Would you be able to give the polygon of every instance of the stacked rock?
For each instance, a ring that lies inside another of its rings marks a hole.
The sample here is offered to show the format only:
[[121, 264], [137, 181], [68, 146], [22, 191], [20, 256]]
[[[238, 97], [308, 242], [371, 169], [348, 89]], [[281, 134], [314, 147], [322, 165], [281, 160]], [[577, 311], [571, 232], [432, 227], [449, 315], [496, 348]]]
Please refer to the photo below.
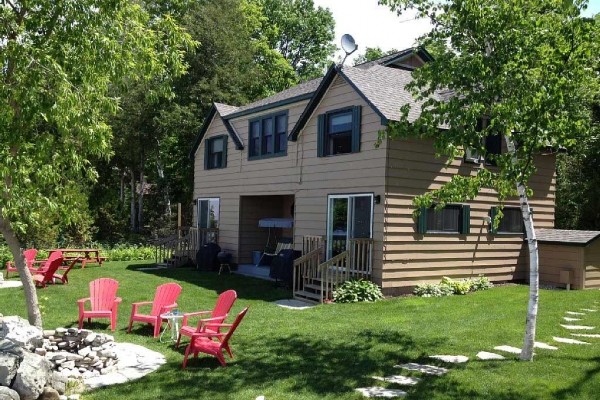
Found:
[[115, 346], [114, 339], [111, 335], [96, 333], [86, 329], [68, 328], [59, 328], [44, 331], [42, 339], [36, 343], [35, 353], [43, 356], [50, 361], [52, 368], [62, 375], [71, 379], [88, 378], [107, 374], [115, 371], [117, 367], [118, 357], [112, 348]]

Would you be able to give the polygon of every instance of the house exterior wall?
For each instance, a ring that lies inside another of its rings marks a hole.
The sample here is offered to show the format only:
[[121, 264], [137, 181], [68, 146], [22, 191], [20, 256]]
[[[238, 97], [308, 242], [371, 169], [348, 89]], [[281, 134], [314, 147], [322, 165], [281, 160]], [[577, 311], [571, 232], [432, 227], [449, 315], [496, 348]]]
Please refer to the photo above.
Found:
[[566, 245], [546, 243], [540, 243], [538, 248], [539, 254], [539, 269], [540, 283], [562, 286], [565, 284], [560, 281], [560, 272], [564, 270], [571, 270], [571, 288], [576, 289], [584, 289], [585, 272], [583, 267], [585, 250], [583, 246]]
[[[247, 259], [248, 254], [238, 255], [240, 227], [240, 196], [293, 195], [295, 200], [294, 235], [295, 248], [301, 251], [303, 235], [325, 235], [327, 220], [327, 195], [334, 194], [371, 193], [383, 195], [385, 179], [385, 144], [379, 148], [374, 147], [381, 126], [381, 119], [355, 91], [338, 76], [301, 133], [297, 142], [288, 142], [287, 155], [249, 161], [247, 148], [249, 120], [262, 115], [268, 115], [277, 111], [288, 110], [288, 134], [306, 106], [307, 101], [237, 118], [230, 121], [242, 139], [246, 147], [243, 151], [236, 150], [232, 140], [228, 140], [228, 152], [227, 167], [222, 169], [204, 170], [204, 144], [206, 139], [227, 133], [220, 117], [215, 117], [195, 154], [194, 197], [217, 197], [221, 198], [219, 236], [220, 246], [231, 250], [236, 261]], [[317, 157], [317, 115], [333, 110], [356, 105], [362, 106], [360, 152], [328, 157]], [[376, 243], [374, 253], [373, 277], [375, 282], [381, 283], [381, 244], [383, 240], [383, 205], [374, 205], [373, 237]]]
[[598, 289], [600, 288], [600, 240], [596, 240], [585, 248], [585, 255], [584, 262], [583, 266], [585, 270], [585, 288], [587, 289], [591, 288]]
[[[491, 189], [484, 190], [473, 201], [466, 203], [471, 205], [470, 233], [462, 235], [430, 233], [418, 234], [412, 214], [415, 209], [412, 203], [414, 197], [440, 187], [456, 174], [467, 175], [475, 174], [478, 167], [457, 158], [446, 169], [444, 160], [435, 158], [432, 142], [418, 139], [391, 140], [388, 144], [388, 167], [386, 171], [386, 189], [384, 218], [383, 287], [389, 293], [409, 291], [412, 286], [421, 283], [437, 283], [444, 275], [455, 278], [476, 277], [482, 273], [493, 281], [522, 280], [527, 279], [528, 261], [526, 247], [521, 234], [492, 234], [488, 232], [488, 225], [483, 219], [489, 215], [491, 207], [497, 205], [497, 194]], [[552, 228], [554, 223], [555, 170], [555, 156], [539, 156], [535, 160], [538, 173], [529, 181], [535, 195], [529, 200], [535, 211], [534, 220], [537, 228]], [[518, 205], [518, 201], [509, 201], [507, 205]]]

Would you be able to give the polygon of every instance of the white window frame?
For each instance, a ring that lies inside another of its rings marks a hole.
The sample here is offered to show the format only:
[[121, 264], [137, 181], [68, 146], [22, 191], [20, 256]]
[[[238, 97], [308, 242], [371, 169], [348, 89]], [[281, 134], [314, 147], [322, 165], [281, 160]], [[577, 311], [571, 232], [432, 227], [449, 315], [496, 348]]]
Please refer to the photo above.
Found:
[[349, 194], [342, 194], [328, 195], [327, 204], [327, 220], [326, 235], [327, 241], [326, 258], [330, 260], [332, 252], [332, 243], [333, 229], [332, 225], [333, 209], [332, 205], [334, 199], [348, 199], [347, 227], [346, 236], [346, 245], [348, 245], [350, 238], [350, 234], [353, 230], [352, 222], [353, 218], [352, 212], [353, 208], [351, 205], [351, 199], [357, 197], [370, 197], [371, 202], [370, 213], [370, 227], [369, 238], [373, 239], [374, 209], [374, 193], [351, 193]]

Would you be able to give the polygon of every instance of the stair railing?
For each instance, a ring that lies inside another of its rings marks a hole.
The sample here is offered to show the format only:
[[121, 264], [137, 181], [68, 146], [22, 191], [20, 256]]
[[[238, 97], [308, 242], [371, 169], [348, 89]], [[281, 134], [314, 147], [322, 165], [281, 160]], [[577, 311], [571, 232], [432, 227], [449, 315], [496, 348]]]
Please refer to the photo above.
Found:
[[305, 291], [305, 285], [320, 278], [319, 273], [319, 266], [322, 260], [324, 252], [324, 247], [317, 247], [294, 261], [293, 274], [293, 281], [292, 285], [294, 298], [298, 298], [296, 293]]

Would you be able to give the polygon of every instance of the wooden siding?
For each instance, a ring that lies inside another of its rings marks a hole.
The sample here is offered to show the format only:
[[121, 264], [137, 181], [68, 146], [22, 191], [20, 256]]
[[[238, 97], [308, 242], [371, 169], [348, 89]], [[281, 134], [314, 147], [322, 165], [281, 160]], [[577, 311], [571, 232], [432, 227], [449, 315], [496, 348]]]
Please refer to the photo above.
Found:
[[565, 285], [560, 282], [560, 272], [563, 270], [571, 270], [571, 288], [576, 289], [584, 289], [584, 271], [582, 267], [584, 258], [584, 247], [579, 246], [539, 243], [539, 263], [540, 283], [554, 285], [562, 287]]
[[596, 239], [589, 245], [585, 249], [585, 256], [583, 265], [585, 269], [585, 288], [589, 288], [600, 289], [600, 240]]
[[[412, 214], [415, 208], [412, 203], [414, 196], [439, 188], [456, 174], [465, 175], [475, 174], [479, 166], [465, 162], [459, 157], [446, 168], [444, 160], [435, 157], [432, 142], [418, 139], [403, 139], [389, 141], [387, 158], [385, 208], [384, 214], [383, 287], [389, 293], [409, 291], [415, 284], [439, 282], [444, 275], [456, 278], [476, 277], [482, 274], [494, 281], [523, 280], [527, 279], [528, 261], [526, 247], [521, 234], [491, 234], [484, 219], [489, 213], [491, 207], [497, 205], [497, 194], [492, 189], [485, 189], [472, 201], [467, 203], [471, 208], [470, 233], [465, 235], [453, 234], [418, 234]], [[529, 181], [535, 195], [530, 199], [535, 212], [534, 217], [535, 226], [539, 228], [550, 228], [554, 226], [555, 156], [536, 157], [537, 174]], [[517, 200], [507, 203], [518, 205]]]
[[[215, 170], [204, 170], [204, 143], [207, 138], [227, 133], [221, 119], [217, 117], [210, 125], [195, 157], [194, 185], [194, 197], [220, 197], [220, 244], [222, 248], [232, 249], [236, 262], [248, 260], [249, 254], [239, 254], [240, 221], [243, 211], [240, 205], [240, 196], [293, 195], [295, 200], [295, 226], [293, 231], [296, 250], [301, 250], [303, 235], [326, 235], [327, 195], [333, 194], [370, 193], [384, 195], [386, 152], [385, 144], [378, 149], [374, 146], [381, 128], [381, 119], [355, 91], [338, 76], [331, 88], [321, 101], [296, 142], [288, 142], [287, 156], [248, 161], [247, 151], [248, 133], [248, 120], [264, 115], [288, 109], [288, 133], [295, 124], [307, 103], [306, 101], [234, 119], [232, 125], [242, 139], [246, 148], [242, 151], [236, 150], [232, 141], [228, 141], [228, 153], [227, 168]], [[324, 112], [356, 105], [362, 106], [360, 152], [321, 158], [317, 157], [316, 117]], [[374, 238], [376, 244], [374, 252], [374, 280], [381, 284], [381, 244], [383, 240], [383, 205], [374, 205]], [[247, 253], [248, 248], [245, 244], [242, 252]]]

